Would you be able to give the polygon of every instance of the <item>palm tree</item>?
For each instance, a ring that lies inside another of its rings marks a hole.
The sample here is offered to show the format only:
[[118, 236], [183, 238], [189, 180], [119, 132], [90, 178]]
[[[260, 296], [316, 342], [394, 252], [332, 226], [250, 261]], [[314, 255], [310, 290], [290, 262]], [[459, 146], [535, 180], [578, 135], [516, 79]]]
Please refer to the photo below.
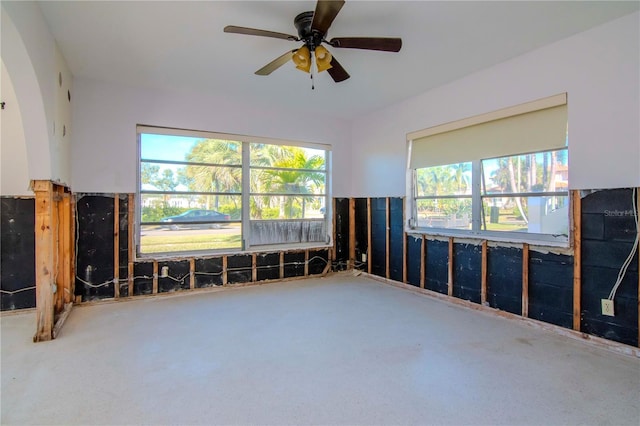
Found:
[[[190, 162], [212, 164], [210, 165], [186, 165], [184, 172], [184, 176], [190, 190], [198, 192], [213, 192], [218, 193], [223, 192], [240, 193], [242, 186], [242, 168], [232, 166], [240, 166], [242, 162], [242, 152], [240, 143], [225, 140], [205, 139], [195, 144], [185, 156], [185, 160]], [[213, 209], [219, 209], [220, 197], [217, 193], [214, 197]], [[211, 197], [206, 196], [206, 208], [211, 209]], [[235, 201], [236, 196], [230, 198]]]
[[[269, 192], [279, 192], [285, 194], [302, 194], [302, 202], [301, 206], [303, 217], [307, 199], [310, 198], [308, 194], [312, 193], [311, 186], [315, 186], [319, 188], [324, 187], [325, 181], [325, 174], [320, 172], [312, 172], [304, 170], [322, 170], [324, 166], [324, 158], [316, 155], [307, 158], [306, 154], [303, 149], [295, 147], [280, 147], [281, 150], [276, 151], [279, 157], [273, 160], [270, 167], [281, 168], [282, 170], [269, 169], [264, 171], [262, 182]], [[286, 195], [280, 195], [279, 212], [279, 218], [291, 217], [294, 203], [293, 197]]]

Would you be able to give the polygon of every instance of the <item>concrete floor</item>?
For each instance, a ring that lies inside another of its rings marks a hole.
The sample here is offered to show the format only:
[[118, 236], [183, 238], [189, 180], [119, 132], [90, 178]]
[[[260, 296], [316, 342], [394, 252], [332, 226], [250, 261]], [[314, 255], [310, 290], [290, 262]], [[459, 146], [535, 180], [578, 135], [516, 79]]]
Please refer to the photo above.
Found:
[[31, 343], [36, 320], [33, 313], [1, 317], [2, 341], [1, 424], [403, 424], [591, 424], [640, 424], [640, 361], [518, 323], [438, 301], [362, 277], [339, 275], [330, 277], [174, 297], [154, 298], [74, 308], [58, 340], [36, 344]]

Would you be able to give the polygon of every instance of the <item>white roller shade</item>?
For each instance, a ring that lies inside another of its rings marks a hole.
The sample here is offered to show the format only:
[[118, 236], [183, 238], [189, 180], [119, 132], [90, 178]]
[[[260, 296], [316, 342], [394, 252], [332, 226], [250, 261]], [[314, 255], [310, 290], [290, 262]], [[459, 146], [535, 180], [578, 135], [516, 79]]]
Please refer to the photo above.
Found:
[[566, 93], [534, 102], [505, 109], [409, 134], [408, 138], [412, 141], [410, 168], [419, 168], [464, 162], [481, 159], [558, 149], [566, 146], [567, 116]]

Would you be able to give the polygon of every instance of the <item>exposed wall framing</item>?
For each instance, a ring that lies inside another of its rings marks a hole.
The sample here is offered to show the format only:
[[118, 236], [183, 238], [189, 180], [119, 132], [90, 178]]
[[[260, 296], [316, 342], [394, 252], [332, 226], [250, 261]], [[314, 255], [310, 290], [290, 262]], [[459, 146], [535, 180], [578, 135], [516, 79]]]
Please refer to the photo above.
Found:
[[[597, 191], [592, 197], [606, 198], [610, 204], [598, 201], [598, 215], [590, 219], [588, 229], [584, 228], [584, 217], [596, 214], [592, 211], [585, 213], [579, 191], [571, 191], [572, 233], [573, 250], [556, 251], [526, 244], [519, 246], [488, 242], [483, 240], [470, 244], [469, 239], [443, 238], [421, 234], [409, 237], [403, 232], [394, 234], [394, 205], [402, 203], [402, 199], [390, 197], [367, 198], [367, 256], [370, 260], [365, 270], [370, 274], [396, 282], [403, 282], [457, 299], [463, 299], [517, 315], [568, 328], [585, 331], [585, 323], [592, 334], [636, 346], [640, 340], [640, 278], [636, 276], [640, 261], [636, 261], [629, 269], [627, 281], [633, 279], [633, 297], [626, 286], [616, 299], [616, 309], [619, 303], [624, 314], [612, 319], [602, 317], [595, 304], [602, 296], [594, 296], [594, 275], [590, 275], [585, 289], [584, 268], [603, 268], [605, 262], [613, 272], [616, 262], [621, 263], [636, 231], [630, 232], [632, 222], [609, 216], [602, 210], [608, 208], [626, 212], [630, 190]], [[600, 264], [584, 265], [585, 250], [583, 240], [591, 235], [595, 226], [602, 234], [586, 248], [587, 262]], [[614, 252], [605, 254], [606, 260], [594, 259], [596, 248], [612, 247]], [[393, 269], [393, 255], [402, 254], [402, 271]], [[365, 226], [356, 216], [356, 221], [349, 226]], [[629, 301], [633, 301], [633, 313], [629, 313]], [[589, 305], [583, 304], [587, 294]], [[341, 239], [337, 228], [336, 239]]]
[[51, 340], [56, 337], [71, 309], [74, 291], [74, 281], [72, 277], [72, 263], [75, 251], [73, 236], [73, 229], [72, 196], [67, 188], [50, 181], [37, 180], [31, 182], [31, 187], [35, 194], [35, 251], [36, 305], [36, 332], [33, 338], [34, 342]]
[[571, 193], [572, 206], [571, 204], [572, 218], [572, 235], [574, 252], [573, 281], [573, 329], [580, 332], [581, 324], [581, 255], [582, 251], [581, 242], [581, 199], [579, 191], [574, 190]]

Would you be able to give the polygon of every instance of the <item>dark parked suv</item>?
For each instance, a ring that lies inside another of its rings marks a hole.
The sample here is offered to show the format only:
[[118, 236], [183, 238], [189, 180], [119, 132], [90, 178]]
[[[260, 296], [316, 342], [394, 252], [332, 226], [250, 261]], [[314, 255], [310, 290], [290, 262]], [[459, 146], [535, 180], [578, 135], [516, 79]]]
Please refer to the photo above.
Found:
[[186, 211], [178, 215], [166, 217], [159, 220], [166, 226], [173, 230], [188, 228], [219, 228], [221, 224], [215, 222], [229, 221], [231, 216], [212, 210], [195, 209]]

